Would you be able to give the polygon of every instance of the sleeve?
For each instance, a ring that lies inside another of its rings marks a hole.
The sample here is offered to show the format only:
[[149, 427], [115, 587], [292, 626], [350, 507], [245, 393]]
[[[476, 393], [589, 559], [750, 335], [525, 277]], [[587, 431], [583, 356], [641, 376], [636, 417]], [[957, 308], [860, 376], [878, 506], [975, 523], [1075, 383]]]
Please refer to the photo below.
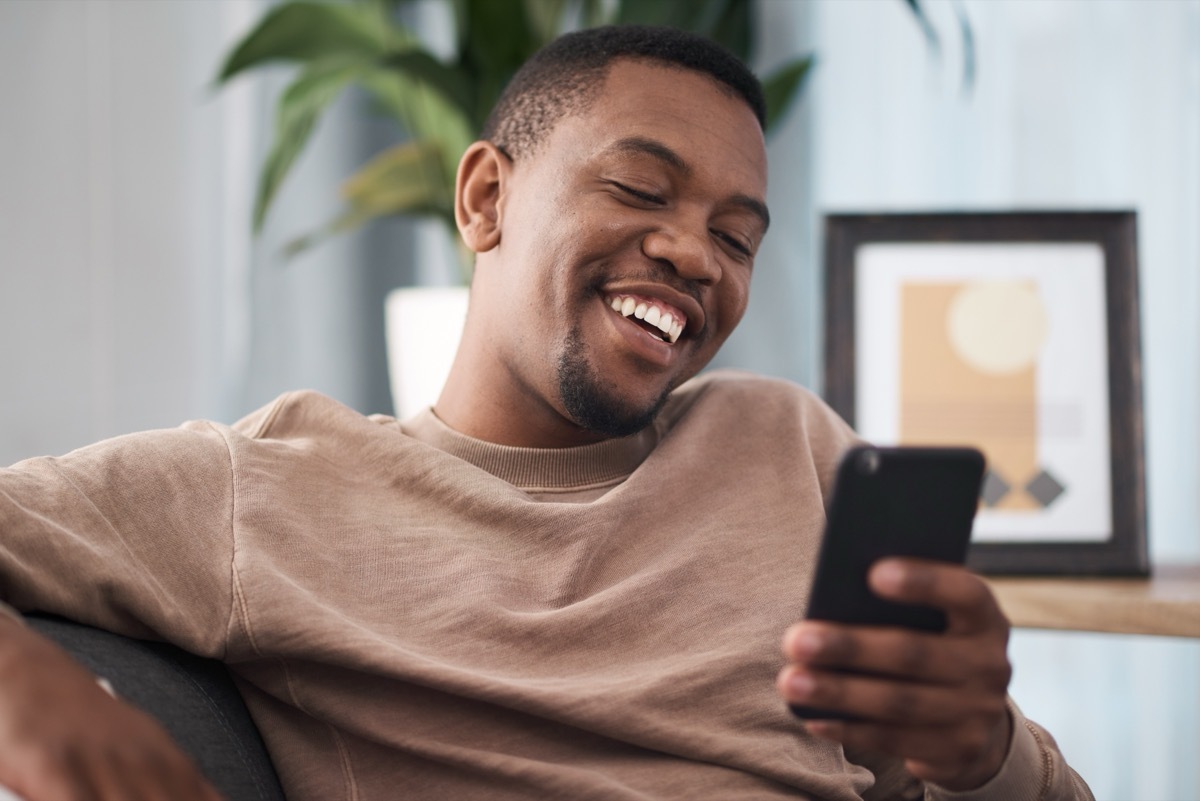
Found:
[[997, 774], [982, 787], [966, 792], [953, 792], [918, 780], [906, 771], [902, 760], [877, 754], [846, 754], [851, 761], [866, 767], [874, 773], [877, 782], [863, 795], [865, 801], [1095, 801], [1088, 786], [1066, 763], [1053, 738], [1041, 727], [1026, 718], [1010, 699], [1009, 706], [1013, 719], [1013, 732], [1006, 758]]
[[1067, 764], [1054, 739], [1041, 727], [1025, 718], [1018, 708], [1010, 701], [1009, 705], [1013, 720], [1013, 732], [1006, 758], [997, 774], [982, 787], [966, 792], [951, 792], [933, 785], [926, 785], [925, 801], [1094, 801], [1094, 797], [1084, 781]]
[[0, 600], [22, 611], [48, 612], [128, 636], [167, 640], [203, 656], [222, 656], [233, 613], [232, 596], [234, 484], [227, 430], [202, 421], [171, 430], [147, 432], [108, 440], [63, 456], [31, 459], [0, 471]]

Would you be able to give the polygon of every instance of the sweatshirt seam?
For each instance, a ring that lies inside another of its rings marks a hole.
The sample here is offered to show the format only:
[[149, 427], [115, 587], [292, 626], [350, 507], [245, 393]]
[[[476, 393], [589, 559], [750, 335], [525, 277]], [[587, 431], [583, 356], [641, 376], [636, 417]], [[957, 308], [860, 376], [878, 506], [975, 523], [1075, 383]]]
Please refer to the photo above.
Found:
[[230, 472], [229, 487], [230, 497], [228, 527], [228, 533], [230, 545], [229, 560], [229, 584], [230, 606], [227, 619], [223, 658], [228, 658], [235, 620], [240, 620], [251, 649], [256, 655], [261, 655], [250, 621], [249, 611], [241, 583], [237, 564], [238, 542], [236, 521], [238, 507], [238, 483], [237, 470], [232, 445], [226, 432], [210, 423], [208, 425], [221, 437], [225, 445]]
[[[323, 726], [329, 733], [333, 741], [339, 757], [339, 761], [342, 771], [345, 797], [350, 801], [359, 801], [359, 794], [349, 757], [349, 750], [337, 728], [327, 721], [321, 721]], [[288, 695], [294, 707], [315, 720], [321, 720], [317, 716], [313, 715], [298, 698], [290, 670], [286, 660], [280, 656], [276, 658], [283, 676]]]
[[264, 437], [270, 428], [281, 413], [284, 406], [288, 404], [295, 393], [286, 393], [276, 399], [261, 422], [250, 433], [249, 437], [252, 439], [258, 439]]
[[1037, 745], [1042, 768], [1041, 775], [1042, 780], [1038, 795], [1038, 799], [1046, 799], [1053, 777], [1053, 761], [1038, 731], [1027, 721], [1023, 721], [1024, 728], [1029, 731]]
[[[230, 506], [229, 533], [231, 546], [230, 555], [230, 610], [227, 619], [225, 650], [227, 656], [235, 617], [240, 620], [251, 650], [256, 656], [262, 656], [251, 621], [248, 602], [237, 566], [238, 544], [237, 527], [238, 493], [239, 483], [234, 450], [228, 433], [209, 423], [211, 427], [221, 435], [225, 444], [230, 467]], [[277, 418], [294, 393], [286, 393], [273, 402], [264, 418], [249, 434], [250, 439], [262, 438]]]
[[523, 492], [543, 494], [569, 494], [598, 489], [612, 488], [625, 482], [633, 473], [629, 472], [611, 478], [575, 485], [524, 486], [520, 485], [514, 485]]

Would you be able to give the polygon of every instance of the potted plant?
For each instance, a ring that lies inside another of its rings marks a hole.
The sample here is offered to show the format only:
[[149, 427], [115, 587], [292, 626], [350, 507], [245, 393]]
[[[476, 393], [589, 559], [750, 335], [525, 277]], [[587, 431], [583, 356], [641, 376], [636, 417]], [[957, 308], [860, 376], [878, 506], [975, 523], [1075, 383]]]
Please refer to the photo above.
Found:
[[[399, 20], [411, 0], [357, 0], [353, 2], [286, 1], [270, 8], [254, 28], [231, 48], [219, 72], [218, 83], [271, 63], [290, 62], [300, 68], [278, 100], [273, 144], [260, 175], [254, 211], [254, 229], [257, 234], [285, 178], [325, 110], [342, 91], [353, 85], [366, 91], [380, 111], [396, 121], [403, 140], [367, 161], [341, 186], [344, 208], [335, 218], [288, 244], [288, 253], [298, 252], [333, 234], [352, 230], [374, 219], [392, 215], [422, 215], [441, 220], [457, 244], [453, 207], [453, 190], [458, 157], [475, 138], [508, 80], [530, 55], [565, 29], [611, 23], [666, 24], [713, 37], [748, 62], [753, 54], [754, 0], [448, 0], [455, 20], [455, 51], [449, 59], [438, 58], [418, 33]], [[398, 413], [404, 415], [437, 396], [411, 400], [408, 360], [427, 361], [428, 351], [405, 356], [403, 334], [392, 335], [414, 312], [404, 310], [404, 293], [393, 292], [388, 298], [389, 364]], [[790, 61], [763, 79], [768, 111], [768, 130], [786, 112], [814, 60], [809, 54]], [[458, 332], [465, 312], [465, 289], [458, 312], [437, 308], [436, 317], [455, 316]], [[466, 284], [472, 266], [469, 254], [458, 245], [461, 273]], [[458, 337], [425, 337], [416, 341], [449, 343], [450, 357]], [[448, 359], [431, 381], [435, 394], [449, 367]], [[429, 312], [433, 299], [418, 300], [415, 308]], [[918, 0], [904, 0], [923, 22]]]

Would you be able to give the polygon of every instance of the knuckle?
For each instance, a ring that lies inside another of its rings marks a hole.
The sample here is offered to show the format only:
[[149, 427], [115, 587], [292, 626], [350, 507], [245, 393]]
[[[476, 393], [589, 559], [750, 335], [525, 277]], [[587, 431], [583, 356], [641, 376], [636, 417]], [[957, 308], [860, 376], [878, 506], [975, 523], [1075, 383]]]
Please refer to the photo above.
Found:
[[1012, 678], [1013, 670], [1012, 665], [1004, 652], [987, 659], [977, 670], [977, 674], [985, 687], [1001, 690], [1006, 690]]
[[797, 640], [800, 633], [803, 629], [801, 624], [792, 624], [785, 632], [781, 642], [781, 650], [784, 657], [790, 660], [793, 659], [796, 652]]
[[929, 660], [928, 646], [924, 640], [918, 637], [902, 635], [896, 649], [896, 655], [897, 665], [900, 671], [906, 674], [915, 674], [924, 672]]
[[919, 706], [919, 699], [916, 691], [911, 688], [901, 686], [889, 692], [884, 701], [883, 710], [886, 719], [894, 721], [904, 722], [912, 719]]
[[824, 703], [839, 705], [845, 702], [848, 694], [845, 679], [832, 675], [828, 675], [821, 678], [816, 682], [815, 689], [813, 694], [814, 698]]
[[1007, 708], [1005, 696], [997, 694], [985, 693], [975, 695], [961, 707], [963, 711], [961, 719], [980, 726], [986, 728], [1001, 714], [1006, 714]]
[[843, 631], [827, 630], [824, 635], [826, 645], [825, 654], [828, 658], [852, 664], [861, 658], [863, 651], [862, 645], [858, 637], [851, 633]]
[[983, 581], [977, 578], [971, 577], [975, 580], [966, 583], [963, 589], [963, 600], [967, 606], [980, 609], [988, 607], [994, 606], [994, 600], [991, 592]]
[[1011, 635], [1012, 624], [1011, 621], [1001, 608], [997, 606], [996, 613], [998, 625], [1002, 632], [1002, 642], [1006, 647], [1008, 643]]
[[996, 696], [991, 696], [983, 705], [983, 712], [987, 718], [994, 719], [1002, 715], [1007, 714], [1007, 704], [1004, 697]]
[[867, 725], [854, 727], [857, 737], [854, 745], [885, 753], [894, 753], [898, 748], [898, 736], [891, 728]]
[[980, 758], [987, 750], [988, 742], [987, 732], [981, 727], [973, 726], [960, 733], [957, 739], [957, 750], [960, 759], [967, 763], [973, 762]]

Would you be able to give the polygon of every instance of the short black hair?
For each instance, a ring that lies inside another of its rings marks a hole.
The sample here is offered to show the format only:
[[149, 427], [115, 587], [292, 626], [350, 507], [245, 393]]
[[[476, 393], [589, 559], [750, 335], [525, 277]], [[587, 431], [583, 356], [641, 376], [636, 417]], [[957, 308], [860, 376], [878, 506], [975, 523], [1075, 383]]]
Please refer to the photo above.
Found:
[[498, 147], [514, 160], [532, 151], [565, 115], [581, 113], [598, 96], [612, 61], [624, 58], [652, 61], [705, 74], [726, 87], [731, 94], [744, 100], [754, 113], [761, 127], [765, 128], [766, 111], [761, 83], [738, 57], [713, 40], [691, 32], [667, 27], [632, 25], [614, 25], [581, 30], [560, 36], [535, 53], [515, 74], [486, 120], [481, 136]]

